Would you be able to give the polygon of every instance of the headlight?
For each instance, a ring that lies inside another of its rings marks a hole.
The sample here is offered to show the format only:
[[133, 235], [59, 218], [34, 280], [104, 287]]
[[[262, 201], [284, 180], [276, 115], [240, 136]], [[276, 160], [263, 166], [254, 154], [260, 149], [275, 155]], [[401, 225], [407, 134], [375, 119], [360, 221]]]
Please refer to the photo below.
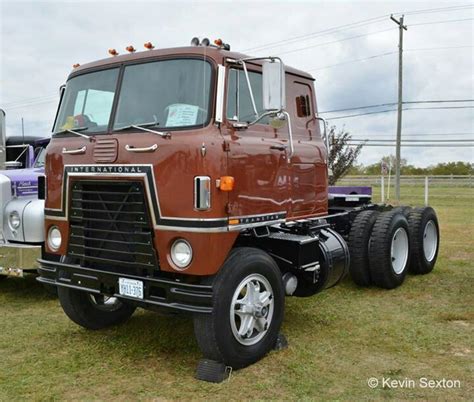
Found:
[[190, 244], [186, 240], [182, 239], [179, 239], [175, 241], [171, 247], [171, 258], [174, 264], [179, 268], [183, 269], [189, 265], [192, 259], [192, 249]]
[[58, 227], [56, 226], [51, 226], [48, 232], [48, 240], [47, 238], [49, 248], [54, 251], [57, 251], [61, 245], [62, 239], [61, 233]]
[[17, 211], [12, 211], [9, 216], [8, 222], [11, 229], [14, 230], [18, 229], [21, 223], [20, 215], [19, 214]]

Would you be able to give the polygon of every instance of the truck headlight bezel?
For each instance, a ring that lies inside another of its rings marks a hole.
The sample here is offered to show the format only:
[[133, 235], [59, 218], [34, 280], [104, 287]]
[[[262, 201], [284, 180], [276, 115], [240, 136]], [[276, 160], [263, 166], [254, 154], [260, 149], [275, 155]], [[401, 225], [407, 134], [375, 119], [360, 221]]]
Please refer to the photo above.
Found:
[[189, 242], [185, 239], [179, 238], [174, 241], [171, 247], [170, 252], [170, 256], [173, 263], [178, 270], [183, 270], [187, 268], [190, 264], [192, 260], [193, 256], [193, 251], [191, 246]]
[[15, 210], [11, 212], [10, 213], [8, 217], [8, 222], [9, 226], [12, 231], [15, 231], [20, 227], [21, 223], [21, 219], [20, 215], [18, 211]]
[[54, 225], [49, 228], [47, 238], [48, 246], [52, 251], [56, 251], [61, 247], [62, 241], [62, 237], [60, 229], [56, 226]]

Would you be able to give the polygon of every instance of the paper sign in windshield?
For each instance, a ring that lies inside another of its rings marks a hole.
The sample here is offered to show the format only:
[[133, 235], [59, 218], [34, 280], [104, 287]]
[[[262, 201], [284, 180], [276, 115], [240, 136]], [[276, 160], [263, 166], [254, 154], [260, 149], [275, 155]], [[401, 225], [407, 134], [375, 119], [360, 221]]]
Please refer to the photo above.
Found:
[[168, 107], [168, 115], [166, 125], [166, 127], [189, 126], [196, 125], [199, 108], [198, 106], [185, 104], [173, 104]]

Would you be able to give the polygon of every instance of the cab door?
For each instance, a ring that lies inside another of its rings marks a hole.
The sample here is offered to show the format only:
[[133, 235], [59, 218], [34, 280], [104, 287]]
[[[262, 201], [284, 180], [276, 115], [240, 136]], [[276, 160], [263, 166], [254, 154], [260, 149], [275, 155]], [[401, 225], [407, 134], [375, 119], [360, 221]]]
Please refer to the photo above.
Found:
[[[230, 217], [246, 217], [240, 222], [250, 224], [270, 221], [284, 218], [290, 206], [291, 167], [287, 159], [287, 152], [288, 142], [283, 140], [277, 129], [272, 128], [269, 123], [269, 119], [264, 119], [243, 129], [233, 128], [233, 122], [251, 122], [256, 119], [244, 71], [231, 65], [227, 70], [227, 87], [225, 99], [225, 121], [220, 128], [224, 139], [228, 157], [228, 175], [235, 178], [235, 186], [233, 191], [229, 192], [229, 205], [228, 212]], [[254, 71], [248, 66], [249, 78], [258, 112], [263, 114], [262, 101], [262, 77], [256, 66]]]
[[327, 212], [327, 184], [326, 151], [321, 135], [319, 125], [314, 117], [315, 109], [312, 82], [292, 76], [287, 76], [287, 108], [292, 118], [294, 153], [291, 159], [292, 178], [291, 183], [291, 217], [300, 217], [322, 215]]

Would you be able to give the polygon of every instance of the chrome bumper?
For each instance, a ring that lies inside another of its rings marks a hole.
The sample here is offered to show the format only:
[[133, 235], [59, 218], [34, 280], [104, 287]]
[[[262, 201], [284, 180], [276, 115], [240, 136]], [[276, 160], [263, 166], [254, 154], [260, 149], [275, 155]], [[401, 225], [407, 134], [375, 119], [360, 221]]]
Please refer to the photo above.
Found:
[[41, 245], [29, 245], [10, 243], [0, 244], [0, 275], [5, 276], [23, 277], [25, 272], [31, 271], [32, 272], [36, 272], [39, 266], [37, 259], [41, 258]]

